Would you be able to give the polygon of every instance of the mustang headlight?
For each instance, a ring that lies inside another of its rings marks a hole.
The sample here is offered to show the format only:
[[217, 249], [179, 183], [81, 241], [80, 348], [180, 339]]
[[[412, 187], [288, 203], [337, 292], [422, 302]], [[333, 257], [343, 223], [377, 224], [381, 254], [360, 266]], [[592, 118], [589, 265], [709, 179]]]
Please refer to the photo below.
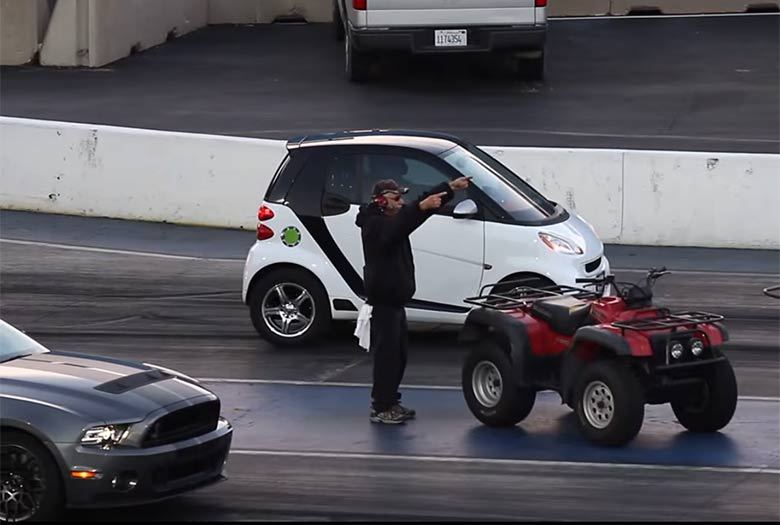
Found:
[[543, 233], [539, 232], [539, 237], [547, 247], [556, 252], [572, 255], [580, 255], [584, 253], [582, 248], [572, 241], [568, 241], [560, 237], [547, 233]]
[[81, 439], [81, 444], [87, 446], [98, 447], [104, 449], [109, 449], [117, 445], [129, 435], [130, 424], [122, 424], [120, 425], [106, 425], [93, 427], [85, 431]]

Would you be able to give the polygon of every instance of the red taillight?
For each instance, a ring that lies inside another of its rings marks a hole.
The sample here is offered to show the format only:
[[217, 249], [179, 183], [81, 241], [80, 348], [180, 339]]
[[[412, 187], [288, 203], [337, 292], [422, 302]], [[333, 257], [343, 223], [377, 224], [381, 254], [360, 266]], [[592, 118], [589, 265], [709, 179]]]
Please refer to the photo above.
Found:
[[259, 208], [258, 213], [258, 220], [263, 221], [272, 219], [274, 217], [274, 213], [272, 209], [264, 205]]
[[535, 0], [535, 6], [538, 7], [546, 7], [547, 5], [547, 0]]
[[266, 240], [272, 237], [275, 233], [270, 228], [260, 223], [257, 228], [257, 240]]
[[366, 10], [367, 8], [367, 0], [353, 0], [353, 8], [357, 10]]

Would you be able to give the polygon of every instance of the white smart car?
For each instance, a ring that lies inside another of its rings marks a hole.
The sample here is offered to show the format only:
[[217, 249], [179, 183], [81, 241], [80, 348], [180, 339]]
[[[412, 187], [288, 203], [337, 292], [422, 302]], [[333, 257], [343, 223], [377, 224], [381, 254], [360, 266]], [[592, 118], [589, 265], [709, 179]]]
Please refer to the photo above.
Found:
[[456, 192], [455, 198], [411, 235], [416, 270], [417, 292], [407, 307], [408, 322], [461, 324], [470, 310], [464, 299], [478, 294], [483, 284], [527, 279], [532, 287], [552, 284], [578, 286], [574, 279], [610, 273], [602, 242], [583, 219], [544, 197], [521, 178], [478, 147], [446, 134], [377, 130], [299, 137], [287, 142], [288, 152], [271, 182], [258, 213], [257, 240], [246, 258], [242, 296], [257, 331], [266, 339], [280, 345], [309, 342], [324, 334], [332, 320], [355, 320], [365, 299], [362, 276], [364, 263], [360, 231], [354, 222], [360, 205], [368, 202], [375, 181], [390, 178], [411, 189], [405, 197], [407, 202], [438, 184], [465, 175], [473, 178], [469, 189]]

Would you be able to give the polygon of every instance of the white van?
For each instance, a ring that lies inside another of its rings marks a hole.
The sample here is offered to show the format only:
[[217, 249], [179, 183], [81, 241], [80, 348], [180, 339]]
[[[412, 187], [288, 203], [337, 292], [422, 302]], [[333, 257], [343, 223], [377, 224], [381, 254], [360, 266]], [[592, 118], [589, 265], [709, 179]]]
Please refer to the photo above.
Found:
[[602, 242], [584, 220], [541, 195], [513, 172], [479, 148], [450, 135], [399, 131], [361, 131], [302, 137], [288, 141], [288, 153], [274, 176], [258, 212], [257, 239], [245, 262], [242, 296], [257, 332], [276, 344], [304, 343], [324, 334], [332, 320], [355, 320], [365, 300], [362, 277], [364, 264], [360, 229], [355, 222], [360, 204], [367, 204], [375, 181], [391, 178], [410, 189], [406, 196], [408, 202], [439, 184], [465, 175], [473, 178], [471, 184], [412, 234], [411, 241], [416, 269], [417, 292], [407, 307], [408, 322], [463, 324], [470, 307], [463, 300], [478, 294], [482, 285], [526, 279], [529, 286], [562, 285], [579, 286], [575, 280], [610, 273]]
[[547, 0], [333, 0], [333, 23], [337, 39], [345, 42], [345, 73], [351, 81], [361, 81], [367, 77], [373, 56], [380, 52], [391, 51], [404, 51], [412, 53], [501, 53], [519, 60], [519, 70], [526, 79], [541, 80], [544, 75], [544, 52], [547, 30]]

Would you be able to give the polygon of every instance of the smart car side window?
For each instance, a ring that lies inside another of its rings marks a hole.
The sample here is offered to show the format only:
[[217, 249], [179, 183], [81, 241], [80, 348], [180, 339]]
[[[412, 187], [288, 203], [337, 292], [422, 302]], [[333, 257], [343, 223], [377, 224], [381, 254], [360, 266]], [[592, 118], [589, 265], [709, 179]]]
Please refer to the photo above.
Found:
[[324, 216], [346, 213], [349, 209], [351, 204], [357, 204], [359, 196], [359, 187], [356, 168], [359, 158], [353, 154], [335, 154], [327, 156], [324, 160], [325, 178], [322, 199], [322, 212]]
[[[401, 185], [409, 188], [409, 192], [405, 197], [406, 202], [413, 201], [436, 186], [452, 180], [448, 174], [432, 165], [419, 159], [401, 155], [387, 154], [367, 154], [362, 156], [361, 163], [361, 191], [362, 203], [370, 200], [372, 188], [377, 181], [385, 179], [393, 179]], [[453, 200], [448, 204], [447, 209], [451, 209], [467, 197], [464, 192], [458, 192]]]

